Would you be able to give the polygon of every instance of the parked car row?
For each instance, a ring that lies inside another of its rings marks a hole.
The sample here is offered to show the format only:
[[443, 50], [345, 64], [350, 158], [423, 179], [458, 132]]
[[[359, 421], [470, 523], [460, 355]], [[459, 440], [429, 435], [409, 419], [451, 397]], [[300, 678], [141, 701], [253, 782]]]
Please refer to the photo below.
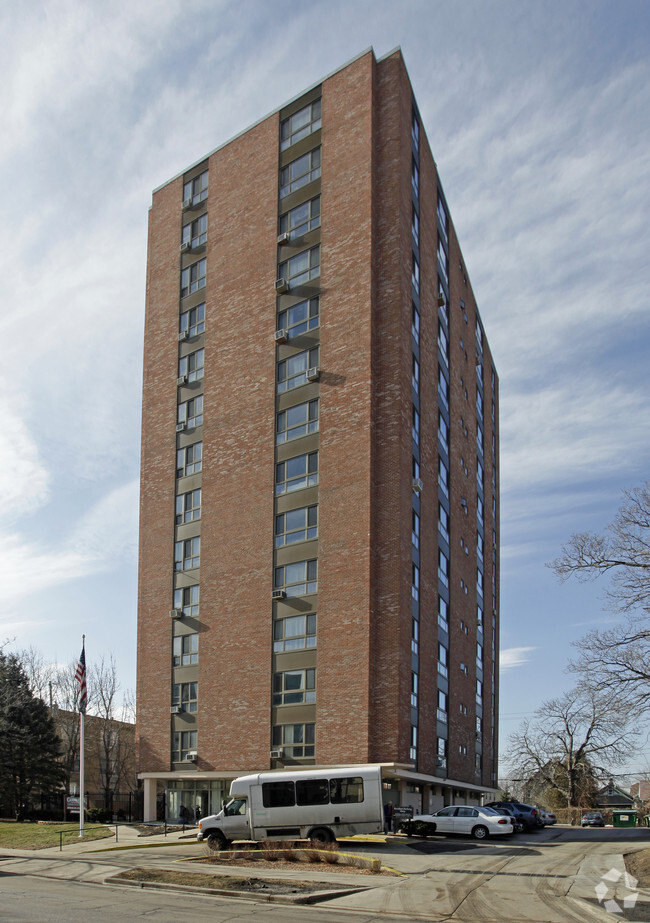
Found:
[[409, 836], [416, 835], [427, 836], [433, 834], [451, 833], [468, 835], [478, 839], [484, 839], [489, 836], [510, 834], [538, 829], [556, 822], [555, 814], [542, 811], [537, 807], [520, 802], [492, 802], [483, 806], [451, 805], [433, 813], [415, 815], [404, 823], [403, 828]]

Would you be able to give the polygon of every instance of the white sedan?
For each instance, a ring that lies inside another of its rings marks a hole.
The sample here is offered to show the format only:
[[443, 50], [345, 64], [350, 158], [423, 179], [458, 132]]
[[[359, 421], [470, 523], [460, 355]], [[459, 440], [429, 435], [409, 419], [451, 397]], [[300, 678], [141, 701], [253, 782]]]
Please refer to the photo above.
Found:
[[477, 839], [484, 839], [490, 835], [512, 834], [514, 830], [511, 818], [500, 814], [495, 810], [486, 806], [450, 805], [432, 814], [416, 815], [406, 823], [408, 836], [421, 834], [425, 836], [435, 833], [449, 833], [470, 835]]

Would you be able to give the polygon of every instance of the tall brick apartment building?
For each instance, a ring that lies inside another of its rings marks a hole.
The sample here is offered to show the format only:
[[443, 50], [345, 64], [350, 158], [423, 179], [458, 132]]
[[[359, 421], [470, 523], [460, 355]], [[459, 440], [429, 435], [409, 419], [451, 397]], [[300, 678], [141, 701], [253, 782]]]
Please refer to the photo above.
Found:
[[150, 215], [144, 364], [138, 658], [138, 769], [145, 788], [145, 816], [175, 818], [181, 805], [204, 814], [218, 807], [233, 777], [249, 771], [304, 765], [383, 763], [387, 798], [430, 810], [456, 799], [472, 801], [496, 785], [498, 604], [498, 382], [459, 244], [400, 51], [378, 61], [371, 49], [155, 191]]

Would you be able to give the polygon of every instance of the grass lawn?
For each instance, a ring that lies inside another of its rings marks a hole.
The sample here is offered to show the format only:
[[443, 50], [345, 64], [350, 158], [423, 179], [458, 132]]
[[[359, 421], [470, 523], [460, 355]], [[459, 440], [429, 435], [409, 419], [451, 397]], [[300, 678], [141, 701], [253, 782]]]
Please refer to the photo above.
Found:
[[[79, 841], [79, 826], [70, 824], [51, 824], [0, 822], [0, 848], [35, 849], [41, 849], [60, 845], [60, 832], [64, 832], [63, 841], [64, 845]], [[114, 836], [114, 830], [101, 825], [90, 825], [86, 824], [84, 828], [84, 840], [95, 840]]]

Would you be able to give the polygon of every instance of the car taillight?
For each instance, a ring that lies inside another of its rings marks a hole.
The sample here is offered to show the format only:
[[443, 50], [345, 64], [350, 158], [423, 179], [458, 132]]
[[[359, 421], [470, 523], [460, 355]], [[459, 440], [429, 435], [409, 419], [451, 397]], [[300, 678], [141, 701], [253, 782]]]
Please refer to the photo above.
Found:
[[534, 816], [537, 814], [537, 810], [535, 809], [534, 808], [531, 812], [531, 815]]
[[507, 824], [510, 822], [504, 818], [497, 820], [498, 825], [499, 824]]

